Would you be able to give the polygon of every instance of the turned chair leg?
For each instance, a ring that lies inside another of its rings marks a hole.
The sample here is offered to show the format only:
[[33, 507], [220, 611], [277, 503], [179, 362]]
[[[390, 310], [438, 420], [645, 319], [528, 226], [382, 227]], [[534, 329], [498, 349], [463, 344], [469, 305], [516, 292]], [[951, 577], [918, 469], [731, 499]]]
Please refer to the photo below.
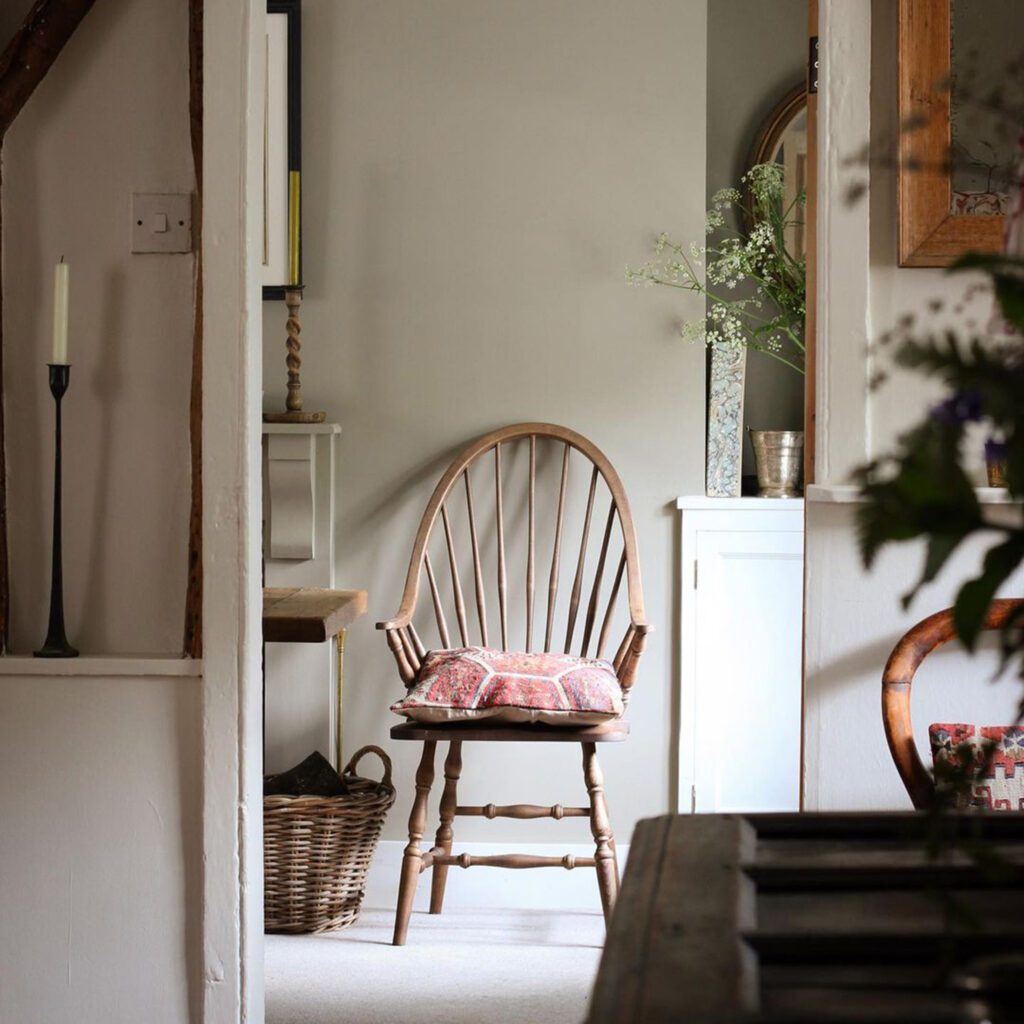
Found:
[[[453, 825], [457, 801], [457, 786], [462, 770], [461, 741], [451, 741], [444, 767], [445, 784], [440, 805], [440, 823], [435, 840], [435, 848], [440, 848], [446, 856], [451, 854], [453, 841]], [[432, 869], [430, 914], [438, 914], [442, 913], [448, 869], [448, 864], [435, 864]]]
[[415, 777], [416, 794], [409, 820], [409, 841], [404, 851], [393, 941], [394, 946], [405, 944], [408, 925], [422, 864], [422, 851], [420, 846], [426, 822], [428, 799], [434, 776], [434, 760], [436, 741], [431, 740], [424, 742], [423, 752]]
[[604, 791], [604, 779], [596, 755], [596, 744], [583, 742], [583, 770], [590, 801], [590, 821], [592, 834], [596, 845], [595, 861], [596, 872], [606, 926], [610, 920], [617, 896], [619, 883], [617, 858]]

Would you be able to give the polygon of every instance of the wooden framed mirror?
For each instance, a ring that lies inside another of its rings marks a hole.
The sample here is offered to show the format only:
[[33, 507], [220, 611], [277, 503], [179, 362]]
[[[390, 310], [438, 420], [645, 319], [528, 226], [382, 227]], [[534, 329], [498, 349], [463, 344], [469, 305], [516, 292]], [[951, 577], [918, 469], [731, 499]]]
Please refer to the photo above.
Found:
[[[784, 169], [784, 205], [788, 207], [800, 190], [807, 190], [808, 167], [807, 92], [806, 83], [802, 81], [785, 93], [769, 114], [754, 140], [747, 162], [747, 169], [762, 163], [780, 163]], [[793, 225], [787, 233], [787, 247], [792, 254], [806, 254], [806, 216], [803, 223]], [[745, 202], [747, 209], [753, 208], [748, 186]], [[788, 237], [791, 231], [794, 237]]]
[[970, 76], [976, 92], [984, 91], [986, 74], [1002, 75], [1009, 55], [1020, 49], [1019, 34], [1011, 31], [1013, 0], [998, 0], [993, 4], [972, 4], [965, 0], [899, 0], [898, 41], [898, 108], [901, 131], [898, 146], [898, 233], [899, 265], [905, 267], [946, 267], [967, 251], [997, 252], [1001, 247], [1006, 196], [1006, 175], [1013, 162], [1013, 139], [997, 138], [992, 120], [967, 112], [959, 86]]

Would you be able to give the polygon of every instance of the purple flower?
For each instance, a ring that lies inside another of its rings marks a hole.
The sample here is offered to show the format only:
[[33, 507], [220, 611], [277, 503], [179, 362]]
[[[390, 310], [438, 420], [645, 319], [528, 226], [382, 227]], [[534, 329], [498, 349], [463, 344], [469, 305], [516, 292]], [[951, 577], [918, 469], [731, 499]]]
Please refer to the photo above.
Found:
[[930, 414], [933, 419], [939, 422], [952, 424], [974, 422], [979, 421], [983, 415], [983, 406], [981, 394], [975, 390], [955, 393], [933, 407]]

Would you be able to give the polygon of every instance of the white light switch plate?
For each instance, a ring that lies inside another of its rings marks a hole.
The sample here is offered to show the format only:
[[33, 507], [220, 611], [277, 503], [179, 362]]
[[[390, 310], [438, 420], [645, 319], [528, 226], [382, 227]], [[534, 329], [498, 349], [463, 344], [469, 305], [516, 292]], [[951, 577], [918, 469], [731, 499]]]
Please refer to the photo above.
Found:
[[131, 253], [192, 253], [192, 194], [176, 194], [132, 194], [132, 218]]

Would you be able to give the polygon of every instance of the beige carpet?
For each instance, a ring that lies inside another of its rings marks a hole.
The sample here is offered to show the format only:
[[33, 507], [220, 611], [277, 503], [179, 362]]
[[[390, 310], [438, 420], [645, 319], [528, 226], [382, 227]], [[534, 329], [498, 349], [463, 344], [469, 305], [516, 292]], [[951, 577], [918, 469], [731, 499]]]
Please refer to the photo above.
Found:
[[326, 936], [266, 936], [266, 1024], [513, 1024], [579, 1024], [583, 1021], [604, 938], [603, 921], [599, 913], [526, 910], [448, 910], [441, 916], [413, 913], [407, 945], [398, 949], [390, 945], [394, 911], [366, 910], [354, 927]]

